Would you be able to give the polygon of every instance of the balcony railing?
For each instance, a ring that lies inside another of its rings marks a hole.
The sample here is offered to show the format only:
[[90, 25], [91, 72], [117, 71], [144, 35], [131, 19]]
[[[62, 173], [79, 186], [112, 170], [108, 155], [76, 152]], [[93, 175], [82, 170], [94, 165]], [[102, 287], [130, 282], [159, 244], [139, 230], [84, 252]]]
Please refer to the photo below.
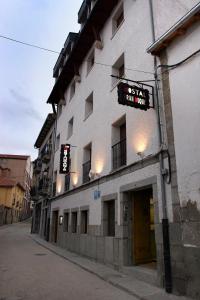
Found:
[[89, 173], [91, 169], [91, 160], [88, 161], [82, 165], [83, 171], [83, 183], [89, 182], [90, 180]]
[[47, 144], [45, 148], [41, 153], [41, 157], [43, 162], [46, 163], [51, 159], [52, 146], [51, 144]]
[[79, 10], [78, 15], [78, 22], [79, 24], [84, 23], [85, 23], [86, 19], [87, 21], [88, 13], [90, 12], [91, 0], [84, 0]]
[[56, 182], [53, 182], [53, 196], [56, 196]]
[[116, 144], [112, 146], [112, 165], [113, 169], [116, 169], [124, 165], [126, 165], [126, 139], [124, 139], [122, 140]]
[[35, 162], [34, 167], [34, 172], [36, 173], [40, 173], [42, 168], [42, 161], [39, 159], [38, 158]]
[[65, 177], [65, 191], [68, 191], [70, 188], [70, 174], [67, 174]]
[[41, 179], [40, 179], [38, 187], [38, 192], [39, 194], [44, 196], [49, 194], [49, 178], [45, 177]]
[[30, 194], [31, 198], [33, 201], [37, 200], [38, 196], [38, 190], [37, 186], [33, 186], [32, 188], [31, 186]]

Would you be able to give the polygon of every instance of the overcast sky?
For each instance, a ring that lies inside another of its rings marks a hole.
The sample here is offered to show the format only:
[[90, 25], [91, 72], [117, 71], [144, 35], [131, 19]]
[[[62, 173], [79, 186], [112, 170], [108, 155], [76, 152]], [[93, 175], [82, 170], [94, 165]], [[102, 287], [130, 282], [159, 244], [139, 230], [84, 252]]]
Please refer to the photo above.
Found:
[[[51, 53], [22, 45], [0, 38], [0, 144], [0, 153], [31, 155], [32, 160], [36, 158], [37, 152], [33, 146], [48, 113], [52, 112], [51, 107], [46, 101], [52, 89], [54, 82], [53, 75], [53, 68], [57, 59], [58, 54]], [[1, 7], [0, 14], [0, 34], [15, 39], [34, 44], [57, 51], [60, 51], [69, 32], [78, 32], [80, 27], [77, 21], [77, 14], [83, 0], [0, 0]]]

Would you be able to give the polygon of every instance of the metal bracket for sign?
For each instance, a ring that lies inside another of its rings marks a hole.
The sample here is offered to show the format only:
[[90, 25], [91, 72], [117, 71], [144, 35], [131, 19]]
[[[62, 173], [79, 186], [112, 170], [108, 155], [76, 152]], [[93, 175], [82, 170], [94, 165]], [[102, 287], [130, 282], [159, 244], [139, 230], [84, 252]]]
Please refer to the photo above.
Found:
[[154, 88], [153, 86], [146, 83], [147, 82], [153, 82], [156, 80], [148, 80], [140, 81], [136, 81], [121, 77], [113, 75], [109, 75], [112, 77], [122, 80], [129, 82], [130, 82], [134, 83], [140, 86], [141, 88], [146, 87], [150, 88], [151, 90], [152, 91], [148, 93], [152, 96], [152, 101], [153, 99], [152, 104], [154, 105], [150, 106], [149, 107], [149, 108], [153, 108], [155, 107], [154, 104]]

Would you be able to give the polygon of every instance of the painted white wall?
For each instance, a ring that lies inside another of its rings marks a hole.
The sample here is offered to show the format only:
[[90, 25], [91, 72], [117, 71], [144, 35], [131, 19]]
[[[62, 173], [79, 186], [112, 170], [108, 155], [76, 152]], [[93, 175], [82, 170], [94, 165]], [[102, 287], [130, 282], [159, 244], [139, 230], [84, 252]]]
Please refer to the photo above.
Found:
[[152, 0], [154, 9], [155, 26], [155, 30], [156, 38], [157, 39], [173, 26], [180, 18], [186, 14], [198, 3], [199, 3], [199, 0]]
[[[69, 143], [78, 147], [72, 149], [72, 165], [74, 169], [71, 171], [76, 171], [78, 175], [78, 186], [82, 183], [83, 148], [92, 141], [92, 170], [97, 171], [102, 168], [101, 176], [107, 174], [111, 171], [111, 140], [112, 124], [126, 113], [127, 135], [127, 165], [139, 159], [136, 153], [141, 150], [141, 147], [145, 149], [145, 155], [149, 155], [158, 151], [156, 116], [155, 110], [151, 109], [146, 112], [136, 109], [119, 105], [117, 98], [117, 87], [113, 88], [111, 82], [112, 66], [122, 53], [124, 53], [125, 59], [125, 74], [127, 78], [134, 80], [142, 80], [153, 79], [153, 58], [146, 53], [146, 49], [151, 41], [151, 32], [149, 14], [149, 8], [145, 0], [139, 1], [126, 0], [124, 3], [124, 9], [125, 21], [113, 37], [112, 34], [112, 17], [109, 19], [101, 33], [104, 46], [102, 50], [95, 49], [95, 64], [87, 75], [87, 62], [85, 61], [82, 66], [80, 71], [81, 77], [81, 83], [76, 83], [76, 93], [69, 102], [69, 88], [65, 94], [67, 103], [57, 123], [57, 134], [61, 134], [61, 143]], [[85, 103], [86, 99], [93, 90], [94, 96], [93, 113], [84, 121]], [[73, 134], [67, 141], [67, 135], [68, 121], [74, 116], [74, 125]], [[55, 159], [55, 169], [59, 169], [59, 151], [57, 151]], [[64, 176], [60, 175], [60, 179], [63, 187]], [[143, 16], [138, 18], [138, 13], [143, 10]], [[114, 10], [112, 15], [116, 14]], [[133, 18], [134, 14], [137, 18]], [[144, 26], [146, 30], [144, 34]]]
[[[175, 147], [177, 167], [178, 183], [180, 200], [182, 205], [185, 205], [188, 200], [195, 201], [200, 209], [200, 142], [199, 138], [200, 126], [200, 97], [199, 99], [200, 91], [199, 77], [200, 63], [200, 56], [199, 54], [189, 60], [188, 62], [169, 72], [172, 108], [174, 132]], [[168, 63], [173, 64], [182, 60], [200, 48], [200, 27], [198, 22], [184, 35], [175, 41], [168, 49]]]
[[[96, 185], [80, 192], [75, 193], [69, 196], [65, 196], [52, 202], [51, 207], [51, 211], [55, 208], [59, 209], [59, 214], [62, 215], [64, 214], [64, 209], [71, 209], [87, 205], [89, 206], [89, 225], [101, 225], [101, 198], [94, 199], [94, 191], [98, 189], [98, 184]], [[101, 192], [101, 197], [110, 194], [118, 192], [118, 209], [117, 216], [118, 214], [117, 224], [120, 225], [120, 187], [127, 184], [133, 183], [133, 178], [130, 173], [128, 174], [112, 180], [105, 183], [99, 185], [99, 189]], [[159, 182], [160, 182], [159, 168], [159, 164], [149, 166], [145, 168], [145, 170], [141, 169], [134, 172], [134, 182], [144, 180], [152, 176], [157, 176], [158, 194], [158, 198], [161, 199], [161, 194]], [[168, 205], [168, 212], [169, 220], [172, 221], [171, 197], [169, 197], [168, 201], [170, 205]], [[162, 212], [161, 201], [158, 203], [159, 207], [159, 217], [161, 221], [162, 216]], [[170, 189], [169, 192], [170, 195]]]
[[[117, 99], [117, 88], [111, 85], [112, 66], [123, 52], [125, 59], [125, 77], [134, 80], [149, 80], [154, 79], [153, 70], [153, 57], [145, 52], [152, 42], [151, 23], [150, 19], [149, 4], [146, 0], [135, 1], [129, 0], [124, 0], [124, 12], [125, 20], [114, 36], [112, 36], [112, 18], [115, 14], [117, 8], [115, 9], [102, 30], [101, 35], [104, 46], [102, 50], [95, 49], [95, 64], [87, 75], [87, 56], [80, 69], [81, 82], [76, 84], [76, 90], [75, 94], [71, 100], [69, 100], [70, 90], [70, 86], [65, 93], [66, 104], [63, 108], [62, 115], [58, 118], [57, 127], [57, 132], [61, 137], [61, 143], [67, 142], [76, 147], [71, 147], [72, 169], [76, 174], [71, 174], [72, 184], [77, 180], [76, 186], [82, 185], [82, 175], [83, 149], [87, 144], [92, 143], [92, 170], [96, 172], [101, 169], [101, 176], [111, 173], [111, 142], [112, 124], [124, 115], [126, 115], [127, 138], [127, 165], [135, 162], [140, 159], [136, 153], [144, 149], [145, 156], [156, 153], [159, 149], [158, 141], [156, 112], [153, 108], [146, 112], [136, 109], [119, 105]], [[154, 0], [154, 9], [156, 9], [156, 32], [157, 36], [165, 32], [171, 26], [194, 5], [198, 1], [178, 1], [174, 4], [173, 0]], [[52, 203], [52, 209], [59, 206], [61, 215], [64, 209], [86, 205], [90, 205], [90, 224], [100, 225], [101, 221], [100, 219], [101, 205], [100, 199], [93, 201], [93, 194], [95, 187], [90, 189], [65, 197], [59, 199]], [[102, 196], [107, 194], [119, 192], [120, 186], [129, 183], [139, 181], [154, 175], [158, 177], [159, 217], [162, 218], [162, 207], [160, 189], [159, 168], [157, 164], [134, 172], [134, 176], [127, 175], [108, 182], [101, 186]], [[93, 112], [85, 121], [85, 101], [92, 91], [94, 96], [93, 103]], [[168, 184], [166, 187], [169, 221], [173, 220], [171, 196], [171, 189]], [[64, 175], [58, 174], [58, 182], [57, 186], [60, 194], [64, 193]], [[67, 139], [68, 122], [74, 116], [74, 124], [73, 133], [71, 137]], [[58, 150], [55, 155], [55, 159], [54, 170], [59, 170], [60, 151]], [[120, 212], [118, 204], [118, 225]], [[176, 119], [181, 117], [175, 115]]]

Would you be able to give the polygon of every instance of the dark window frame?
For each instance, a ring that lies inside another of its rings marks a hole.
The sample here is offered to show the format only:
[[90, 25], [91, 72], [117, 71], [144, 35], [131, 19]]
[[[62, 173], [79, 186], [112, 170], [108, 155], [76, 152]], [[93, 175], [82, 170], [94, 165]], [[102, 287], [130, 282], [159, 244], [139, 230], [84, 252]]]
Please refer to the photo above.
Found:
[[71, 214], [71, 232], [73, 233], [77, 233], [78, 231], [78, 211], [72, 211]]
[[89, 210], [87, 209], [85, 210], [81, 210], [81, 234], [88, 234], [88, 230], [89, 216]]
[[69, 232], [69, 212], [64, 212], [64, 216], [63, 227], [63, 231], [65, 232]]
[[103, 201], [103, 230], [104, 236], [115, 237], [115, 221], [116, 223], [115, 217], [115, 213], [116, 209], [115, 204], [115, 199], [109, 199], [111, 200]]

